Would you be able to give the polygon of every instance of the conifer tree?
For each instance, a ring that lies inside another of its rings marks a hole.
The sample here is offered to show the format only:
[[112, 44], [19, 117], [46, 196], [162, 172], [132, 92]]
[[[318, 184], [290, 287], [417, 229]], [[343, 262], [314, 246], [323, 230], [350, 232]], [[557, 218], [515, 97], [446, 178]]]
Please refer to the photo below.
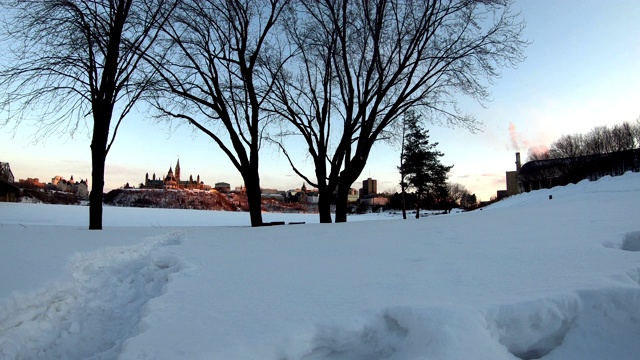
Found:
[[420, 124], [420, 117], [416, 114], [412, 112], [404, 117], [406, 132], [402, 152], [402, 162], [399, 168], [401, 175], [401, 183], [406, 183], [408, 187], [414, 189], [417, 196], [416, 203], [416, 218], [419, 218], [422, 198], [427, 195], [431, 195], [437, 197], [446, 193], [446, 186], [447, 174], [453, 166], [446, 166], [441, 163], [439, 158], [445, 155], [436, 149], [438, 143], [430, 143], [428, 130], [424, 129]]

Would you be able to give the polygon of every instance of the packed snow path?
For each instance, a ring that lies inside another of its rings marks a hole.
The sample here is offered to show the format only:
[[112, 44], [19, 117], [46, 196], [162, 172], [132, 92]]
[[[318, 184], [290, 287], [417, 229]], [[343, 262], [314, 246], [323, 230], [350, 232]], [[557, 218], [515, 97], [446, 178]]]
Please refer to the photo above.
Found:
[[108, 248], [89, 253], [76, 254], [70, 262], [71, 270], [70, 279], [59, 281], [38, 294], [12, 297], [10, 302], [3, 303], [0, 312], [0, 357], [4, 359], [115, 359], [120, 354], [124, 341], [142, 331], [141, 321], [146, 304], [161, 294], [171, 274], [181, 270], [179, 261], [164, 250], [167, 246], [179, 244], [182, 237], [182, 232], [174, 232], [160, 238], [150, 239], [134, 246]]

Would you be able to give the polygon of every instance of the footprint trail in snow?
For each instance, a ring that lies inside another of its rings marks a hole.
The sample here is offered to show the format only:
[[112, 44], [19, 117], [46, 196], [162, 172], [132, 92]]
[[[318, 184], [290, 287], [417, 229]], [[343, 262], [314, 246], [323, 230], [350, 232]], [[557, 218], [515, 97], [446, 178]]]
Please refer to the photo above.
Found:
[[78, 253], [70, 259], [69, 275], [64, 279], [52, 284], [38, 292], [11, 295], [0, 304], [0, 359], [106, 359], [117, 358], [125, 341], [141, 332], [140, 323], [144, 315], [146, 303], [163, 294], [163, 288], [172, 274], [183, 269], [180, 260], [170, 252], [170, 246], [180, 244], [184, 236], [184, 232], [178, 231], [160, 237], [152, 238], [134, 246], [112, 247], [89, 253]]

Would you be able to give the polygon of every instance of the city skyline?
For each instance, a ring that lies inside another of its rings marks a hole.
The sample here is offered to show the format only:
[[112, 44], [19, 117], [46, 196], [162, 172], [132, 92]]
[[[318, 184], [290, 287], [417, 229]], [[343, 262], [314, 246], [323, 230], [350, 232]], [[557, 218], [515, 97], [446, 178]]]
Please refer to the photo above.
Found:
[[[111, 190], [128, 187], [144, 189], [153, 188], [152, 186], [146, 183], [150, 181], [157, 181], [161, 182], [173, 173], [176, 182], [185, 181], [189, 178], [188, 182], [200, 183], [212, 189], [219, 184], [227, 184], [236, 189], [243, 187], [245, 184], [231, 184], [223, 180], [208, 183], [203, 180], [198, 173], [194, 179], [193, 174], [189, 172], [187, 177], [182, 177], [182, 174], [179, 175], [180, 171], [176, 171], [179, 163], [179, 157], [175, 166], [171, 165], [167, 171], [163, 172], [146, 172], [143, 176], [143, 181], [128, 181], [117, 188], [109, 189], [107, 192]], [[71, 174], [68, 178], [63, 175], [57, 174], [50, 178], [52, 181], [47, 181], [48, 178], [42, 178], [30, 176], [15, 178], [15, 183], [24, 182], [29, 182], [37, 179], [41, 185], [55, 184], [59, 181], [74, 182], [75, 175]], [[368, 178], [361, 182], [354, 182], [352, 189], [358, 190], [364, 188], [364, 182], [373, 182], [373, 192], [369, 191], [368, 193], [377, 194], [376, 179]], [[282, 188], [260, 187], [264, 190], [271, 190], [286, 191], [299, 190], [306, 187], [307, 183], [303, 180], [302, 184], [294, 187]], [[78, 182], [89, 184], [91, 178], [87, 177], [81, 178]], [[317, 191], [317, 188], [311, 188], [311, 191]], [[183, 190], [190, 190], [185, 188], [179, 188]]]
[[[618, 1], [612, 4], [593, 1], [520, 1], [515, 2], [513, 9], [521, 12], [527, 25], [523, 36], [532, 42], [523, 54], [528, 58], [515, 69], [502, 69], [502, 75], [491, 88], [493, 101], [486, 104], [486, 108], [465, 98], [460, 98], [460, 107], [483, 123], [482, 131], [475, 134], [460, 128], [451, 128], [435, 124], [428, 126], [431, 142], [439, 142], [438, 149], [444, 153], [443, 165], [455, 165], [449, 175], [449, 181], [461, 183], [481, 200], [488, 200], [499, 190], [506, 189], [505, 172], [515, 170], [515, 153], [520, 152], [525, 163], [528, 150], [546, 147], [564, 134], [586, 133], [594, 127], [635, 121], [640, 115], [640, 91], [637, 86], [640, 81], [640, 70], [636, 64], [640, 54], [640, 1]], [[141, 106], [122, 123], [113, 147], [106, 160], [106, 191], [120, 187], [129, 182], [133, 185], [143, 182], [144, 174], [161, 171], [162, 175], [179, 157], [182, 168], [195, 176], [198, 172], [205, 183], [227, 182], [234, 187], [242, 184], [242, 179], [229, 160], [210, 139], [183, 124], [156, 123], [145, 117], [145, 109]], [[89, 136], [79, 130], [72, 139], [68, 135], [52, 136], [34, 145], [30, 138], [36, 129], [24, 123], [13, 133], [14, 123], [0, 129], [0, 161], [9, 162], [16, 179], [31, 177], [45, 179], [58, 175], [91, 179]], [[395, 189], [398, 182], [399, 146], [380, 143], [374, 146], [369, 162], [354, 186], [370, 177], [377, 180], [379, 193]], [[301, 187], [303, 180], [292, 171], [285, 157], [267, 145], [261, 153], [261, 187], [285, 189]], [[312, 175], [312, 164], [308, 159], [302, 169]], [[297, 157], [305, 161], [305, 147], [301, 146]]]

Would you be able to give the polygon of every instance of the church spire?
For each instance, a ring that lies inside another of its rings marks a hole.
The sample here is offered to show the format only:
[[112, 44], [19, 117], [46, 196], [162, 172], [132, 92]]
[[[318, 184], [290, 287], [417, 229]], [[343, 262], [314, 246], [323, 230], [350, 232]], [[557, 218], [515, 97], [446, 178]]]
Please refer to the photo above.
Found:
[[179, 159], [178, 157], [177, 163], [175, 169], [175, 174], [176, 180], [179, 184], [180, 180], [180, 168]]

